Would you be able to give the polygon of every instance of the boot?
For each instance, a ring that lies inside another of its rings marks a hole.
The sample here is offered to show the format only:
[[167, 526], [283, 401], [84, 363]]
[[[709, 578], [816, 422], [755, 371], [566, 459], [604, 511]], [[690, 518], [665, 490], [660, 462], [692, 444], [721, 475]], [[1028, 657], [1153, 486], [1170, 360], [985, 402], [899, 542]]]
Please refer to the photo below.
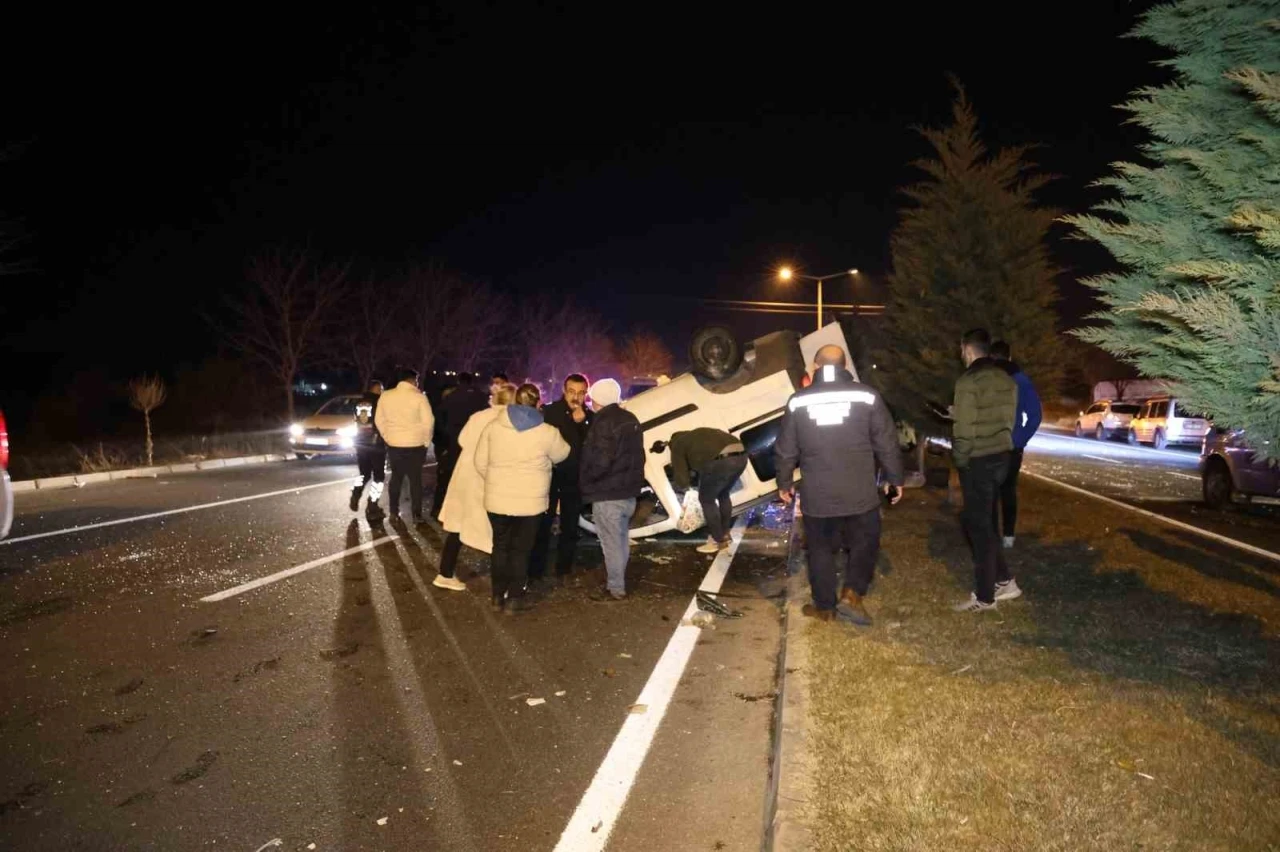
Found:
[[372, 499], [367, 502], [366, 511], [366, 519], [371, 524], [381, 523], [385, 518], [385, 513], [379, 504]]
[[868, 626], [872, 625], [872, 620], [864, 605], [862, 597], [851, 588], [845, 587], [841, 593], [837, 609], [840, 615], [858, 626]]
[[811, 618], [815, 618], [820, 621], [832, 621], [835, 616], [835, 610], [830, 610], [818, 609], [814, 604], [804, 604], [801, 611], [803, 616]]
[[349, 504], [350, 508], [353, 512], [358, 510], [361, 494], [363, 490], [363, 486], [359, 487], [353, 488], [350, 498]]

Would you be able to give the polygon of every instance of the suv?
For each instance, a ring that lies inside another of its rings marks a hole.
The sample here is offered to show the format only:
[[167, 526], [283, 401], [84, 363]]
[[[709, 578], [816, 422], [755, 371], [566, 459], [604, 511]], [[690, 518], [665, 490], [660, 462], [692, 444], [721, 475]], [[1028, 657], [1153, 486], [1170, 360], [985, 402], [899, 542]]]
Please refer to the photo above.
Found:
[[1141, 408], [1140, 404], [1108, 400], [1099, 400], [1080, 413], [1075, 425], [1075, 437], [1092, 436], [1098, 440], [1107, 440], [1119, 433], [1127, 433], [1131, 421]]
[[1219, 509], [1231, 504], [1236, 494], [1249, 498], [1255, 496], [1275, 498], [1280, 496], [1280, 469], [1264, 461], [1257, 460], [1244, 441], [1243, 430], [1228, 431], [1223, 429], [1214, 429], [1203, 441], [1200, 466], [1204, 500], [1209, 507]]
[[1133, 444], [1148, 443], [1158, 450], [1170, 445], [1184, 445], [1201, 444], [1210, 430], [1210, 424], [1206, 419], [1189, 413], [1172, 397], [1163, 396], [1150, 399], [1143, 405], [1141, 411], [1131, 420], [1128, 432], [1128, 443]]

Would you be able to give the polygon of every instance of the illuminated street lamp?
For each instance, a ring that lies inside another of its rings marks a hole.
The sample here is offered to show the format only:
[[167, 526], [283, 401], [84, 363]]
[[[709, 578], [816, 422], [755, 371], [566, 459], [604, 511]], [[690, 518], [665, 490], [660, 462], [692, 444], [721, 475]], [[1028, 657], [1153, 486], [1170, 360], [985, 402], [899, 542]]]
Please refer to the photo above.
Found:
[[813, 281], [817, 283], [817, 329], [822, 329], [823, 299], [823, 281], [839, 278], [846, 275], [855, 277], [859, 275], [859, 270], [855, 268], [840, 272], [822, 276], [815, 276], [805, 275], [794, 272], [790, 266], [781, 266], [778, 271], [778, 279], [784, 282], [797, 278]]

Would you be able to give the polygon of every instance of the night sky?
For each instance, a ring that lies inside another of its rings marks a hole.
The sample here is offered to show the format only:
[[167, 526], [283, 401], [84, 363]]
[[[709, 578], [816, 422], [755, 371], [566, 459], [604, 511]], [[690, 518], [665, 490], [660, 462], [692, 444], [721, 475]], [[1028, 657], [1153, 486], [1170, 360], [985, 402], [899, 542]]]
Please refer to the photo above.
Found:
[[[218, 344], [198, 315], [239, 283], [246, 256], [272, 244], [307, 242], [322, 252], [388, 271], [406, 261], [432, 258], [518, 295], [548, 288], [572, 294], [622, 329], [637, 321], [677, 337], [702, 318], [728, 319], [749, 333], [800, 319], [705, 313], [662, 295], [812, 300], [811, 291], [785, 290], [769, 278], [779, 260], [820, 274], [853, 266], [881, 276], [888, 264], [888, 238], [902, 202], [896, 188], [918, 177], [908, 164], [928, 151], [911, 126], [946, 122], [951, 98], [947, 71], [965, 83], [989, 144], [1042, 143], [1034, 159], [1061, 178], [1042, 198], [1049, 204], [1076, 211], [1099, 198], [1088, 186], [1144, 138], [1114, 107], [1133, 89], [1165, 80], [1151, 44], [1121, 37], [1150, 2], [1051, 4], [1036, 18], [1025, 4], [957, 4], [926, 12], [920, 3], [856, 4], [837, 14], [788, 3], [699, 13], [677, 6], [595, 4], [577, 11], [471, 2], [410, 12], [374, 4], [329, 17], [313, 5], [288, 13], [201, 7], [205, 16], [68, 16], [9, 28], [4, 37], [5, 113], [0, 138], [21, 154], [0, 168], [0, 211], [25, 219], [35, 272], [1, 281], [6, 374], [0, 405], [12, 408], [87, 363], [123, 376], [202, 358]], [[1094, 249], [1062, 242], [1057, 257], [1076, 274], [1099, 271], [1108, 261]], [[1064, 326], [1088, 312], [1087, 295], [1069, 280], [1064, 285]]]

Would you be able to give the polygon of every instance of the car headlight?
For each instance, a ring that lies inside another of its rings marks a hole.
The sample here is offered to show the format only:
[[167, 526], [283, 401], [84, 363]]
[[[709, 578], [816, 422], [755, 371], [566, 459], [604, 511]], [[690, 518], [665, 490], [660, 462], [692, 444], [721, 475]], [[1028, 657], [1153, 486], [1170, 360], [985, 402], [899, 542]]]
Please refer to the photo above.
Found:
[[339, 437], [340, 447], [344, 449], [353, 449], [355, 445], [353, 438], [345, 436]]
[[356, 424], [350, 424], [336, 429], [336, 433], [339, 437], [348, 438], [354, 438], [357, 434], [358, 430]]
[[292, 423], [289, 428], [289, 434], [293, 437], [301, 437], [304, 432], [304, 426], [300, 423]]

